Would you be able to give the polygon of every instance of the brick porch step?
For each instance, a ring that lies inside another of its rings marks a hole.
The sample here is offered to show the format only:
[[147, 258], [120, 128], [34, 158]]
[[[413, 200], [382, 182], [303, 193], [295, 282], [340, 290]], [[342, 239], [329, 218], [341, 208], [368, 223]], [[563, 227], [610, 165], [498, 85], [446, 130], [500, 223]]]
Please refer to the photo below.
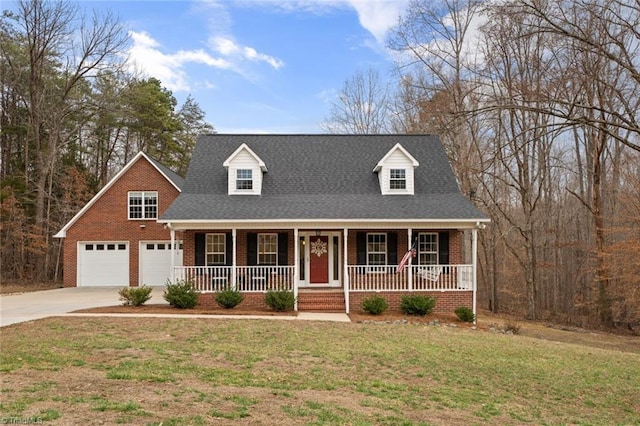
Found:
[[298, 294], [298, 311], [319, 312], [345, 312], [346, 308], [344, 294], [342, 291], [300, 291]]

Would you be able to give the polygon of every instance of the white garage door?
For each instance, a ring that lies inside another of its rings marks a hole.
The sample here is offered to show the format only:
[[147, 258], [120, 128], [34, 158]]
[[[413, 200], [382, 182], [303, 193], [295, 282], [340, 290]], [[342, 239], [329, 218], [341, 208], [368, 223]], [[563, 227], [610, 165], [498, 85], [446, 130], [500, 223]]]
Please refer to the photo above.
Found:
[[78, 249], [78, 269], [79, 273], [78, 282], [78, 286], [129, 286], [129, 245], [125, 242], [80, 242]]
[[[172, 249], [170, 241], [148, 241], [140, 243], [140, 275], [139, 284], [142, 285], [156, 286], [165, 285], [171, 276], [171, 253]], [[175, 266], [183, 266], [183, 253], [181, 241], [176, 241], [175, 260]]]

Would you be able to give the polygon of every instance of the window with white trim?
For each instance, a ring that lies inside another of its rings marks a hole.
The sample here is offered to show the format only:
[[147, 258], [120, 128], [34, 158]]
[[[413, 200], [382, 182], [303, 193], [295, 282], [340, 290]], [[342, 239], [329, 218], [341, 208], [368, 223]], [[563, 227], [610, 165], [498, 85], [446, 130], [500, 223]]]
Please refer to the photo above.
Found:
[[238, 169], [236, 172], [236, 190], [252, 190], [253, 186], [252, 169]]
[[132, 191], [128, 193], [128, 216], [129, 220], [134, 220], [157, 219], [158, 213], [158, 191]]
[[387, 265], [387, 237], [386, 233], [367, 233], [367, 265]]
[[277, 233], [271, 233], [267, 234], [258, 234], [258, 256], [257, 260], [259, 265], [277, 265], [278, 246]]
[[392, 190], [406, 190], [406, 169], [390, 169], [390, 175], [389, 188]]
[[418, 264], [423, 265], [434, 265], [438, 264], [438, 233], [419, 233], [418, 240]]
[[226, 265], [226, 236], [223, 232], [222, 234], [206, 234], [206, 263], [208, 266], [215, 265]]

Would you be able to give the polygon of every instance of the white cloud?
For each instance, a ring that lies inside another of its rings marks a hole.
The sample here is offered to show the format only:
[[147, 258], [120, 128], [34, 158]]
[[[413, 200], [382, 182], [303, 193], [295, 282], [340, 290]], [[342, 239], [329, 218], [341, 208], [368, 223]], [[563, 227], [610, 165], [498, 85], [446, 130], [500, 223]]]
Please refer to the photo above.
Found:
[[406, 10], [411, 0], [250, 0], [237, 2], [251, 8], [257, 4], [272, 8], [276, 8], [291, 13], [301, 12], [321, 15], [329, 13], [337, 9], [352, 9], [356, 11], [360, 25], [374, 37], [379, 47], [384, 46], [386, 37], [390, 29], [397, 25], [398, 19]]
[[[236, 44], [232, 39], [223, 37], [213, 37], [210, 43], [212, 51], [219, 55], [215, 56], [203, 49], [182, 50], [172, 53], [164, 52], [161, 45], [152, 36], [145, 32], [130, 31], [130, 35], [133, 42], [132, 46], [128, 52], [133, 68], [147, 76], [157, 77], [170, 90], [176, 92], [193, 90], [185, 69], [190, 64], [202, 64], [216, 69], [231, 70], [247, 77], [247, 73], [243, 70], [242, 63], [247, 62], [258, 62], [265, 63], [277, 70], [284, 65], [283, 61], [275, 57], [261, 53], [250, 47]], [[208, 82], [197, 85], [201, 87], [211, 87], [213, 83]]]
[[361, 26], [371, 33], [377, 41], [379, 45], [384, 45], [387, 34], [394, 26], [398, 24], [398, 18], [405, 12], [410, 0], [349, 0], [348, 2], [357, 12]]
[[165, 53], [161, 50], [162, 46], [146, 32], [139, 32], [131, 31], [130, 34], [133, 44], [128, 53], [133, 67], [148, 76], [157, 77], [170, 91], [191, 91], [185, 68], [190, 63], [198, 63], [220, 69], [230, 69], [233, 64], [222, 58], [216, 58], [201, 49], [193, 50], [181, 50], [175, 53]]
[[229, 38], [218, 36], [212, 38], [210, 41], [211, 48], [218, 53], [229, 58], [234, 63], [238, 64], [246, 60], [256, 62], [262, 62], [266, 63], [275, 69], [279, 69], [284, 65], [283, 61], [275, 57], [257, 52], [253, 47], [239, 45], [236, 42]]

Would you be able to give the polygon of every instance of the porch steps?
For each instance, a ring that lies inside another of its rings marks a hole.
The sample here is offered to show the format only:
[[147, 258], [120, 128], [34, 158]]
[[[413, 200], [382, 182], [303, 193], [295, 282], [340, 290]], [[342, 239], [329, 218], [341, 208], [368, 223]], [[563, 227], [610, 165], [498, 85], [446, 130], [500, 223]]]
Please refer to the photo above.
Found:
[[298, 294], [298, 310], [302, 312], [335, 312], [344, 313], [346, 309], [344, 294], [343, 290], [300, 290]]

